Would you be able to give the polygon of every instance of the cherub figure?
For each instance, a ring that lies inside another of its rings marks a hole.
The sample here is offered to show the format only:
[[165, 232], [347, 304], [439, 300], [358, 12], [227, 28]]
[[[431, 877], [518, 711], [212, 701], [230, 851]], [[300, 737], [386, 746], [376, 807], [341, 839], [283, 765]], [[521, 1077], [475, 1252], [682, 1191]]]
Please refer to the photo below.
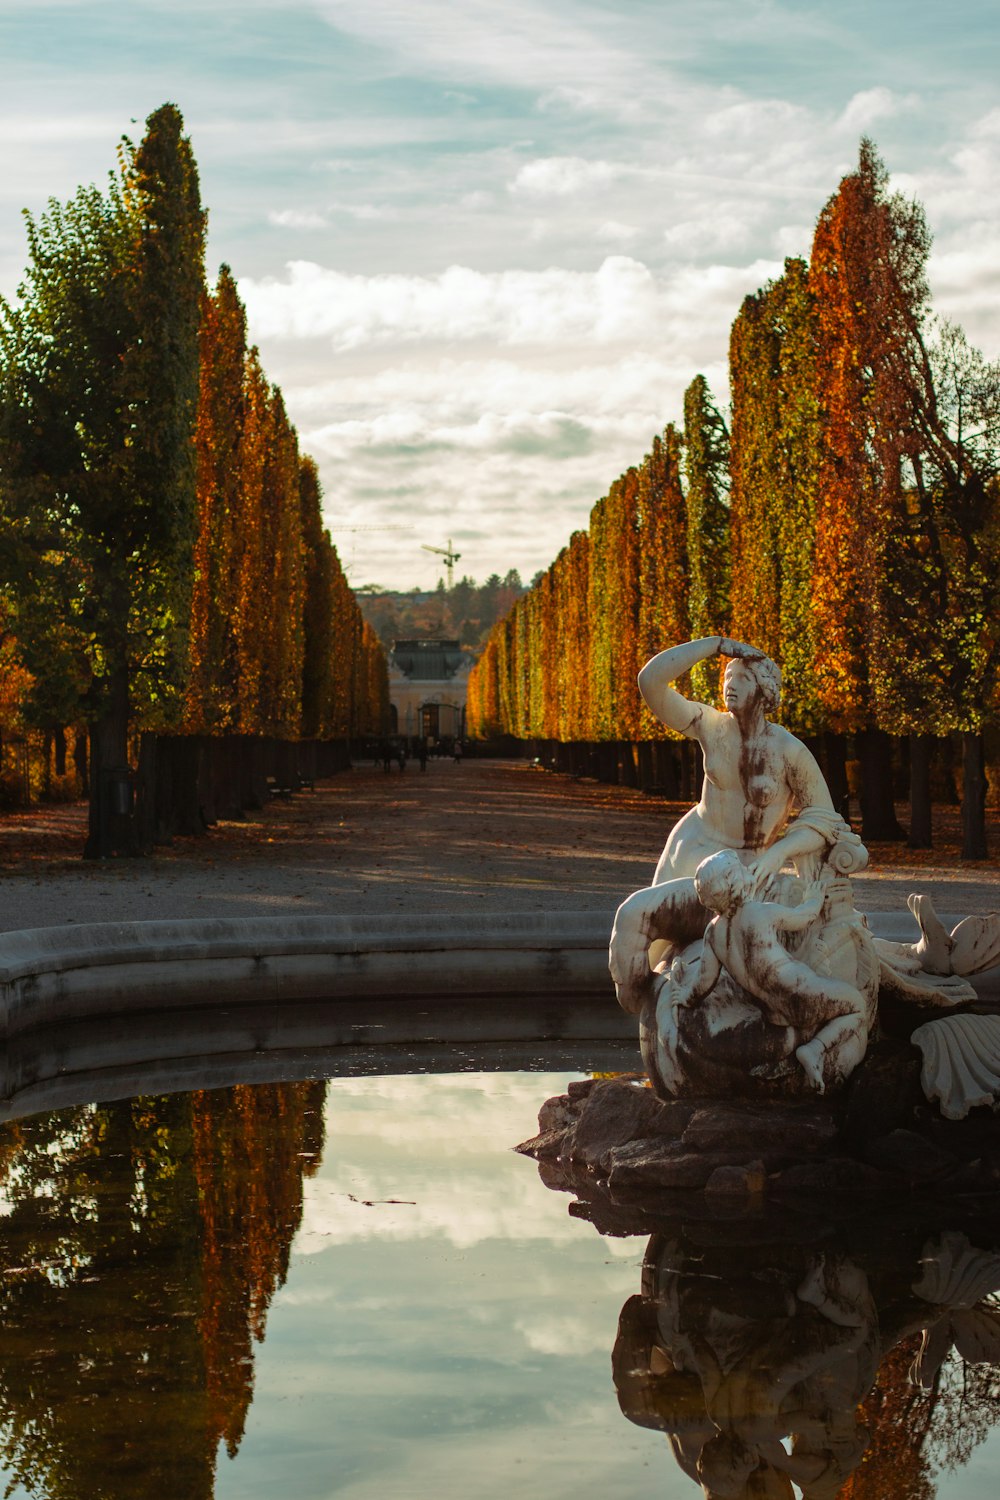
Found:
[[803, 930], [821, 915], [824, 903], [823, 885], [817, 881], [807, 886], [806, 899], [795, 908], [756, 898], [753, 877], [735, 851], [723, 850], [701, 861], [693, 877], [700, 903], [716, 914], [707, 927], [700, 962], [690, 970], [677, 958], [669, 970], [674, 1008], [692, 1006], [711, 992], [724, 968], [746, 992], [758, 1001], [768, 1022], [790, 1030], [789, 1044], [813, 1089], [823, 1094], [828, 1080], [846, 1076], [863, 1059], [867, 1042], [867, 1008], [863, 994], [848, 982], [819, 974], [789, 954], [777, 934]]

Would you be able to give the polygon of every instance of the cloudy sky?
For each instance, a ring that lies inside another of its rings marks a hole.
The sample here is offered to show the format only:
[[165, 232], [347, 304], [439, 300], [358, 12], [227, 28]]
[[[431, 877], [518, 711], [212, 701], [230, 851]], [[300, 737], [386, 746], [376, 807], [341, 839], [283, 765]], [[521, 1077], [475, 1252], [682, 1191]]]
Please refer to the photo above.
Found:
[[210, 213], [209, 271], [227, 260], [240, 280], [254, 339], [324, 477], [326, 517], [354, 583], [434, 586], [439, 561], [420, 546], [454, 544], [471, 576], [545, 568], [617, 474], [645, 453], [654, 433], [680, 416], [682, 391], [700, 370], [724, 403], [727, 334], [742, 297], [779, 271], [784, 255], [807, 253], [817, 212], [855, 158], [861, 133], [873, 135], [898, 187], [924, 201], [934, 238], [931, 278], [937, 311], [959, 320], [990, 357], [1000, 356], [1000, 77], [995, 0], [955, 0], [949, 8], [883, 0], [496, 0], [0, 0], [0, 292], [12, 293], [26, 257], [20, 213], [106, 175], [121, 133], [140, 134], [145, 116], [167, 99], [184, 111]]

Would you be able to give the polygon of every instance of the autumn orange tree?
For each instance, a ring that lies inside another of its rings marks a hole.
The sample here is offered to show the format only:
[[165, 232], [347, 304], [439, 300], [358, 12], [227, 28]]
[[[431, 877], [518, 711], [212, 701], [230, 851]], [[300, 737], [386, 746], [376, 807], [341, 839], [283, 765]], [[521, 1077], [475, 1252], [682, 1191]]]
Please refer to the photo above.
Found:
[[[633, 681], [645, 663], [668, 642], [684, 640], [690, 632], [688, 539], [686, 505], [681, 472], [682, 437], [673, 424], [668, 424], [661, 439], [658, 435], [638, 471], [638, 525], [637, 529], [639, 606], [636, 636], [632, 655]], [[636, 688], [634, 700], [638, 706], [634, 738], [660, 739], [669, 734], [639, 698]]]
[[[996, 372], [947, 329], [936, 344], [931, 340], [926, 264], [930, 241], [921, 205], [889, 193], [885, 168], [870, 141], [862, 141], [857, 170], [846, 178], [819, 216], [809, 276], [817, 315], [819, 385], [823, 432], [817, 503], [817, 541], [813, 588], [814, 632], [825, 648], [817, 660], [817, 690], [829, 714], [866, 725], [863, 746], [884, 732], [962, 732], [965, 752], [964, 851], [971, 858], [985, 855], [981, 731], [995, 709], [998, 660], [995, 623], [998, 607], [997, 476], [1000, 469], [1000, 383]], [[892, 800], [876, 783], [873, 796], [883, 804]]]
[[197, 532], [193, 558], [193, 579], [185, 711], [186, 728], [194, 732], [212, 734], [234, 731], [238, 717], [237, 590], [240, 527], [243, 505], [243, 441], [246, 401], [246, 317], [231, 270], [223, 265], [214, 290], [203, 297], [200, 333], [200, 381], [196, 436], [197, 478]]
[[151, 115], [139, 147], [125, 142], [105, 192], [92, 187], [28, 220], [29, 265], [15, 302], [0, 306], [0, 577], [7, 628], [8, 686], [19, 684], [21, 716], [47, 731], [84, 718], [91, 728], [91, 804], [87, 853], [141, 852], [149, 820], [130, 811], [131, 752], [141, 729], [140, 802], [156, 769], [144, 746], [159, 736], [248, 734], [295, 740], [306, 709], [310, 733], [346, 736], [385, 725], [387, 681], [383, 655], [367, 631], [319, 518], [317, 492], [307, 501], [296, 435], [277, 387], [268, 382], [256, 351], [247, 348], [245, 315], [230, 270], [223, 266], [213, 292], [204, 287], [204, 221], [193, 154], [178, 109], [167, 104]]

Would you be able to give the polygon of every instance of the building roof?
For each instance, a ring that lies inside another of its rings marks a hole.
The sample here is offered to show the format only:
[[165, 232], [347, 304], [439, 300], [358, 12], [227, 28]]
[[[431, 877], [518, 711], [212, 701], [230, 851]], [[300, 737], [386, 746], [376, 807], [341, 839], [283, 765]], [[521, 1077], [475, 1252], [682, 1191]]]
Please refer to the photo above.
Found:
[[395, 641], [390, 656], [391, 664], [413, 681], [441, 681], [455, 677], [461, 670], [468, 670], [472, 660], [472, 653], [462, 649], [458, 640], [438, 638], [409, 638]]

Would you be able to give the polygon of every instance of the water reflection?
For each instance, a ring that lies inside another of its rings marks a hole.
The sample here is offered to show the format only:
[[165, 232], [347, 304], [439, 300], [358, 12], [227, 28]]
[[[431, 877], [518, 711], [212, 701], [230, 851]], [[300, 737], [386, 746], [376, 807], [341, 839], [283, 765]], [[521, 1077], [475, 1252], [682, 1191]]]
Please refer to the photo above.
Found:
[[621, 1409], [633, 1423], [665, 1432], [679, 1466], [713, 1500], [785, 1500], [799, 1488], [805, 1499], [932, 1500], [934, 1469], [964, 1463], [1000, 1414], [1000, 1256], [963, 1232], [880, 1225], [823, 1236], [820, 1243], [790, 1243], [788, 1226], [749, 1223], [688, 1225], [652, 1235], [644, 1258], [641, 1293], [624, 1303], [612, 1361]]
[[[635, 1210], [565, 1201], [539, 1187], [533, 1163], [509, 1151], [538, 1102], [569, 1080], [500, 1073], [283, 1084], [76, 1108], [0, 1128], [0, 1466], [19, 1500], [143, 1500], [271, 1497], [418, 1500], [446, 1497], [683, 1500], [684, 1495], [850, 1497], [865, 1500], [932, 1500], [940, 1466], [968, 1459], [1000, 1412], [1000, 1219], [954, 1223], [893, 1219], [833, 1224], [816, 1219], [651, 1220]], [[974, 1465], [940, 1495], [974, 1497], [995, 1491], [995, 1475], [975, 1486]], [[604, 1214], [612, 1237], [597, 1236], [585, 1217]]]
[[240, 1442], [253, 1388], [252, 1339], [262, 1339], [269, 1303], [287, 1273], [290, 1244], [302, 1216], [303, 1178], [315, 1170], [322, 1149], [324, 1081], [148, 1098], [77, 1108], [0, 1126], [0, 1169], [4, 1214], [0, 1221], [0, 1458], [10, 1485], [53, 1500], [127, 1500], [175, 1495], [195, 1500], [211, 1498], [220, 1439], [232, 1454]]

